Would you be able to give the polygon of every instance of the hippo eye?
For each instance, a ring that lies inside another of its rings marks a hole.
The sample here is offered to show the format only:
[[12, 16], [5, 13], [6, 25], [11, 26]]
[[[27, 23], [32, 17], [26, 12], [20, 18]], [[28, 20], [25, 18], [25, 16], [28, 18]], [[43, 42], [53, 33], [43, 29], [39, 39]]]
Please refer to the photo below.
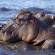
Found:
[[23, 15], [21, 15], [20, 14], [19, 19], [21, 19], [25, 16]]
[[19, 23], [22, 24], [26, 24], [28, 20], [28, 17], [25, 16], [25, 17], [19, 19]]
[[24, 21], [24, 22], [28, 20], [28, 16], [23, 16], [25, 17], [19, 18], [19, 21]]

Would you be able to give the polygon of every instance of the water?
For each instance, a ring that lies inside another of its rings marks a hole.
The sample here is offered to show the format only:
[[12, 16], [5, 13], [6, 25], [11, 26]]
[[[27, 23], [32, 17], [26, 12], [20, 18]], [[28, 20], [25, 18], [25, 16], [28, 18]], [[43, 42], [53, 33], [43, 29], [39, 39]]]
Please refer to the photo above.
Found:
[[[21, 44], [17, 43], [16, 44], [12, 44], [4, 45], [0, 45], [0, 55], [55, 55], [55, 50], [45, 50], [39, 49], [31, 45], [28, 45], [24, 43], [19, 43]], [[34, 47], [34, 48], [33, 49], [33, 47]]]
[[[2, 20], [6, 20], [11, 17], [15, 15], [16, 14], [16, 10], [19, 9], [31, 7], [35, 7], [40, 8], [54, 12], [55, 12], [55, 0], [0, 0], [0, 18], [1, 22]], [[6, 21], [4, 21], [4, 22], [5, 22]]]
[[[2, 24], [6, 23], [7, 20], [11, 17], [15, 16], [16, 12], [16, 10], [24, 8], [34, 7], [43, 9], [49, 11], [53, 12], [54, 14], [55, 12], [55, 0], [0, 0], [0, 24]], [[4, 49], [1, 45], [0, 48], [0, 55], [55, 55], [55, 52], [44, 51], [38, 50], [40, 51], [36, 50], [24, 50], [28, 47], [21, 45], [23, 46], [18, 47], [15, 51], [7, 47], [4, 47]]]

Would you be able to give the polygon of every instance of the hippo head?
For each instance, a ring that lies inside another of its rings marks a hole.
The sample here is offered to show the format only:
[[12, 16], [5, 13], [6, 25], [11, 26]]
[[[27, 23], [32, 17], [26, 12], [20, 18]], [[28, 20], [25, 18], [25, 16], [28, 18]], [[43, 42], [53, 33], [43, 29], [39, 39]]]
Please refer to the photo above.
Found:
[[24, 11], [22, 12], [21, 12], [17, 15], [15, 21], [16, 19], [16, 22], [19, 26], [19, 37], [21, 37], [23, 41], [27, 42], [31, 42], [36, 36], [38, 33], [38, 28], [39, 30], [38, 25], [39, 20], [33, 16], [33, 14], [29, 11]]

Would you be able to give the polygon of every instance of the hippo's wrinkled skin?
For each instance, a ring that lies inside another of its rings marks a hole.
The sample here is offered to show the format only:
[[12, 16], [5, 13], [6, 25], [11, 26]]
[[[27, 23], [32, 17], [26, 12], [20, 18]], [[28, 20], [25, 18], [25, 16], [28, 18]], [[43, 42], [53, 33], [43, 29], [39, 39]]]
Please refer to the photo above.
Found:
[[17, 24], [16, 23], [12, 23], [13, 21], [10, 23], [10, 21], [4, 26], [3, 27], [0, 31], [0, 42], [13, 42], [17, 41], [18, 37], [17, 38], [16, 33], [14, 35], [13, 33], [17, 28]]
[[[18, 40], [21, 39], [23, 41], [28, 43], [32, 43], [33, 45], [36, 45], [39, 46], [40, 44], [41, 48], [50, 48], [53, 47], [55, 45], [54, 42], [55, 42], [55, 27], [52, 26], [55, 25], [53, 21], [54, 18], [50, 18], [48, 19], [48, 17], [45, 17], [45, 16], [44, 17], [42, 16], [42, 17], [37, 17], [37, 16], [33, 15], [33, 13], [29, 11], [22, 11], [22, 12], [18, 13], [18, 15], [16, 16], [16, 18], [14, 19], [15, 20], [15, 22], [13, 22], [13, 24], [10, 25], [7, 28], [5, 27], [5, 28], [3, 28], [3, 37], [1, 38], [3, 41], [11, 41], [11, 40], [14, 41], [15, 39], [18, 39]], [[42, 21], [41, 19], [43, 19]], [[49, 20], [51, 20], [49, 21]], [[13, 38], [15, 38], [13, 39]], [[41, 16], [41, 15], [40, 15]], [[39, 19], [40, 18], [40, 19]], [[44, 19], [45, 18], [45, 19]], [[49, 21], [49, 22], [48, 22]], [[50, 22], [51, 21], [51, 22]]]

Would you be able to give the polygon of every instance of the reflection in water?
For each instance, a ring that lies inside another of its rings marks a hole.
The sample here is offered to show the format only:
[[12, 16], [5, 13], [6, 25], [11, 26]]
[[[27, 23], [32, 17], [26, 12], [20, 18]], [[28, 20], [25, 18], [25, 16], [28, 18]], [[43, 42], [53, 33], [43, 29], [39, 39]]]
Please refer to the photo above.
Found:
[[[49, 50], [45, 50], [37, 49], [37, 47], [27, 44], [22, 42], [21, 44], [19, 43], [6, 45], [3, 45], [3, 48], [1, 44], [0, 46], [0, 54], [3, 55], [37, 55], [35, 54], [40, 55], [52, 55], [53, 54], [54, 55], [55, 53]], [[30, 47], [31, 47], [31, 48], [30, 49]]]

